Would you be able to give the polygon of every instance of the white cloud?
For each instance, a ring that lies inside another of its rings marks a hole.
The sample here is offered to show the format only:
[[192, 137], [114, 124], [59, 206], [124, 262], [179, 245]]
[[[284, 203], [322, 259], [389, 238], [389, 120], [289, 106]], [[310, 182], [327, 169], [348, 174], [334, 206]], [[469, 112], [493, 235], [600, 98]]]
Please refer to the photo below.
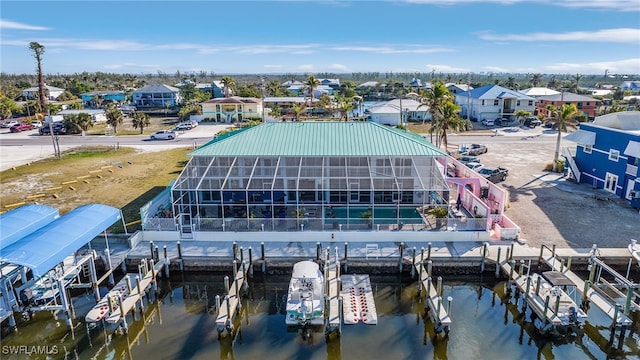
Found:
[[298, 65], [297, 68], [298, 71], [309, 72], [314, 71], [314, 66], [311, 64], [300, 64], [302, 65]]
[[487, 72], [496, 73], [505, 73], [510, 72], [508, 69], [496, 66], [484, 66], [482, 69]]
[[441, 64], [426, 64], [425, 67], [430, 71], [434, 71], [438, 73], [466, 73], [471, 71], [470, 69], [466, 68], [459, 68]]
[[302, 53], [306, 54], [314, 52], [314, 49], [319, 47], [321, 45], [315, 44], [277, 45], [263, 44], [253, 44], [255, 45], [239, 46], [234, 46], [226, 47], [225, 51], [229, 52], [233, 52], [243, 54], [256, 54], [279, 53]]
[[340, 72], [344, 72], [348, 71], [348, 67], [342, 64], [332, 64], [327, 67], [332, 71]]
[[0, 29], [4, 29], [25, 30], [33, 30], [35, 31], [50, 30], [50, 28], [46, 27], [39, 26], [20, 23], [12, 21], [1, 19], [0, 20]]
[[625, 11], [640, 11], [640, 3], [636, 0], [564, 0], [560, 1], [554, 0], [405, 0], [405, 2], [418, 4], [447, 6], [451, 6], [465, 4], [472, 4], [489, 3], [494, 4], [509, 5], [529, 3], [533, 3], [570, 8], [598, 9], [602, 10]]
[[633, 58], [631, 59], [587, 63], [561, 63], [544, 66], [544, 68], [547, 72], [554, 73], [578, 73], [595, 74], [604, 73], [604, 71], [608, 69], [610, 73], [621, 73], [636, 74], [640, 72], [640, 58]]
[[131, 63], [127, 62], [125, 63], [120, 63], [104, 65], [105, 70], [106, 69], [114, 70], [123, 69], [134, 69], [138, 68], [145, 69], [159, 69], [160, 67], [159, 65], [147, 64], [143, 64]]
[[543, 41], [602, 42], [631, 43], [636, 44], [640, 41], [640, 28], [620, 28], [616, 29], [607, 29], [592, 31], [579, 31], [559, 33], [547, 33], [543, 32], [519, 34], [495, 34], [491, 32], [481, 32], [477, 34], [481, 39], [489, 41], [508, 42], [524, 42], [522, 41], [537, 42]]
[[275, 69], [277, 70], [282, 69], [285, 67], [282, 65], [271, 64], [268, 64], [264, 65], [264, 68], [271, 69]]
[[339, 51], [364, 52], [384, 54], [426, 54], [448, 52], [456, 51], [454, 49], [436, 46], [430, 47], [411, 45], [400, 45], [403, 47], [377, 46], [339, 46], [329, 47], [328, 50]]

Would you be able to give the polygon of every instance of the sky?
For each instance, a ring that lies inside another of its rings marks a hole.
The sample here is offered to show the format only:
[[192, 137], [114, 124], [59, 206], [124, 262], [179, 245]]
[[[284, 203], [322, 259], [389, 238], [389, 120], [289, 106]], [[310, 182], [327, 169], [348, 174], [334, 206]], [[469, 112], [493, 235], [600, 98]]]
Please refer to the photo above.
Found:
[[84, 72], [101, 72], [142, 74], [163, 72], [235, 74], [394, 72], [592, 74], [640, 74], [640, 0], [514, 0], [278, 1], [148, 1], [144, 0], [112, 1], [87, 0], [61, 1], [1, 0], [0, 5], [0, 71], [10, 74], [35, 73], [35, 61], [28, 42], [36, 41], [45, 47], [42, 64], [44, 74], [70, 74]]

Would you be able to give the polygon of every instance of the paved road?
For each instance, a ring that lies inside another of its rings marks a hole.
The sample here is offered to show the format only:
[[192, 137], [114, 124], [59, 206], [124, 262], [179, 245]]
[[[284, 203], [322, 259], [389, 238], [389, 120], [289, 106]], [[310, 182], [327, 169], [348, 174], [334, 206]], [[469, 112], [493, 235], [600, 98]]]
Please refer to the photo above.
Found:
[[[97, 145], [134, 147], [146, 151], [158, 151], [178, 147], [202, 145], [212, 139], [214, 135], [230, 125], [203, 124], [189, 131], [179, 132], [178, 138], [174, 140], [150, 140], [148, 135], [104, 136], [91, 136], [69, 135], [57, 136], [60, 150], [64, 151], [75, 147]], [[0, 171], [49, 157], [54, 155], [53, 140], [51, 136], [40, 136], [36, 130], [19, 133], [11, 133], [6, 129], [1, 129], [0, 134]]]

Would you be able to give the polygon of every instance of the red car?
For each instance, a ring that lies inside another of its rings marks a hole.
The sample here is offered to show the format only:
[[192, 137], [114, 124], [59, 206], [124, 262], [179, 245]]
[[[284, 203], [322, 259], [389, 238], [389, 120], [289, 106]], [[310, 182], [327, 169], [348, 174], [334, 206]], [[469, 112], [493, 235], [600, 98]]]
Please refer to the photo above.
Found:
[[19, 132], [33, 129], [33, 127], [31, 124], [27, 124], [21, 123], [22, 124], [15, 125], [10, 128], [10, 132], [15, 133]]

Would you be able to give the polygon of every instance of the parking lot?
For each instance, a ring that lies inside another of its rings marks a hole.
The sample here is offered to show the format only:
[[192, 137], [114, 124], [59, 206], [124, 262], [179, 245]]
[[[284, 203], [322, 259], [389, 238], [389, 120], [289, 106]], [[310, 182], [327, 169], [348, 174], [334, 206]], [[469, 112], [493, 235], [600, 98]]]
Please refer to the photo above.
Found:
[[[590, 185], [573, 183], [560, 174], [543, 171], [545, 166], [553, 161], [557, 132], [539, 127], [533, 129], [523, 128], [501, 128], [496, 135], [474, 136], [461, 135], [453, 136], [451, 142], [464, 143], [480, 142], [487, 145], [488, 152], [477, 156], [485, 166], [501, 166], [509, 169], [509, 175], [505, 181], [498, 184], [509, 191], [510, 205], [505, 214], [515, 221], [522, 229], [522, 237], [530, 246], [539, 246], [543, 244], [555, 244], [562, 247], [589, 248], [594, 244], [604, 247], [627, 247], [631, 238], [640, 239], [640, 215], [637, 209], [632, 209], [628, 203], [603, 190], [594, 190]], [[561, 146], [575, 149], [575, 143], [563, 140]]]

